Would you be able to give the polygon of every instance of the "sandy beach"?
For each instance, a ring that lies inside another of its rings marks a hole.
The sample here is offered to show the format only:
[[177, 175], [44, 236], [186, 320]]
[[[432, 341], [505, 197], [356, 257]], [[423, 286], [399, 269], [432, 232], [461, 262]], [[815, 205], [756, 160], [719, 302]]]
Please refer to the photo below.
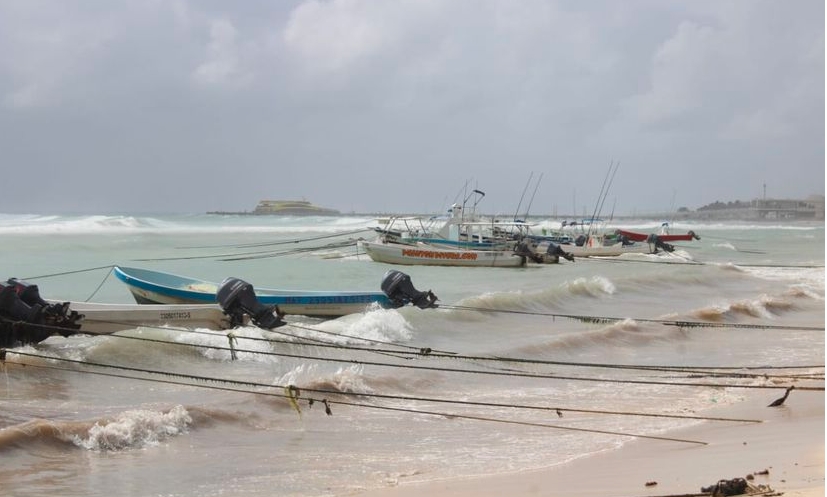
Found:
[[687, 429], [669, 433], [663, 436], [707, 442], [705, 446], [653, 440], [634, 440], [617, 450], [595, 455], [545, 470], [470, 479], [407, 484], [403, 481], [392, 487], [360, 493], [361, 497], [403, 497], [427, 495], [432, 497], [513, 496], [648, 497], [701, 495], [701, 487], [708, 487], [723, 479], [755, 477], [748, 481], [754, 485], [766, 485], [778, 495], [801, 497], [825, 496], [824, 476], [825, 400], [824, 391], [794, 391], [781, 407], [767, 407], [777, 396], [775, 391], [751, 393], [748, 399], [736, 405], [704, 412], [703, 415], [743, 419], [760, 419], [762, 423], [739, 423], [705, 422]]

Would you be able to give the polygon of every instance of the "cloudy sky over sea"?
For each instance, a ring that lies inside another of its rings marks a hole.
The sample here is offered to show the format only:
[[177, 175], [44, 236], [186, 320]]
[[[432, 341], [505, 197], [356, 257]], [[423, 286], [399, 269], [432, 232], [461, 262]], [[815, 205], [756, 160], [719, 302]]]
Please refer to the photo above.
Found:
[[462, 196], [464, 185], [486, 191], [486, 212], [509, 212], [536, 190], [532, 213], [568, 212], [594, 206], [611, 164], [620, 162], [606, 201], [620, 213], [663, 212], [682, 206], [694, 208], [719, 200], [747, 200], [764, 196], [789, 199], [825, 193], [825, 5], [823, 0], [567, 0], [332, 0], [292, 1], [0, 0], [0, 157], [3, 177], [0, 213], [196, 212], [252, 209], [259, 199], [303, 199], [347, 212], [436, 212]]

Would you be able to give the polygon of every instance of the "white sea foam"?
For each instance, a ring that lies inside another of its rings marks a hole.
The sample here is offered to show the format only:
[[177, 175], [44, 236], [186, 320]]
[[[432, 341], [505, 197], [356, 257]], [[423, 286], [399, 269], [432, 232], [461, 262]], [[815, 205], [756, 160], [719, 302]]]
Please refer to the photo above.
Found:
[[577, 278], [571, 281], [564, 283], [564, 285], [572, 294], [579, 295], [588, 295], [596, 297], [602, 295], [610, 295], [616, 292], [616, 288], [612, 281], [605, 277], [601, 276], [596, 276], [589, 278]]
[[134, 410], [121, 413], [113, 419], [97, 423], [90, 429], [86, 438], [75, 437], [74, 442], [78, 446], [91, 450], [108, 451], [142, 447], [157, 444], [167, 438], [185, 433], [188, 427], [192, 423], [192, 419], [184, 407], [179, 405], [166, 412], [147, 410]]

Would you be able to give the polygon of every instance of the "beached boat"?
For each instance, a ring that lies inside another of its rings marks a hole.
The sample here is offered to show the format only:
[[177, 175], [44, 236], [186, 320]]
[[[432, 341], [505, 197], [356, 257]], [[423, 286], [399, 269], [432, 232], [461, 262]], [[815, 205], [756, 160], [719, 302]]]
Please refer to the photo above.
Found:
[[[137, 304], [117, 304], [46, 300], [41, 297], [38, 286], [13, 278], [0, 283], [0, 347], [16, 346], [39, 342], [54, 335], [68, 336], [78, 334], [110, 334], [143, 326], [167, 326], [221, 330], [250, 325], [266, 329], [271, 329], [287, 324], [282, 318], [286, 314], [277, 303], [266, 303], [261, 301], [275, 302], [286, 296], [273, 294], [257, 296], [251, 284], [237, 278], [227, 278], [211, 292], [204, 291], [208, 282], [153, 271], [115, 267], [120, 279], [127, 278], [141, 296], [145, 287], [155, 285], [153, 294], [163, 300], [165, 290], [158, 285], [136, 280], [135, 276], [161, 278], [170, 281], [190, 281], [200, 289], [192, 291], [196, 297], [179, 289], [175, 299], [180, 301], [189, 298], [201, 300], [209, 293], [213, 303], [194, 303], [152, 304], [142, 295]], [[408, 275], [396, 270], [388, 270], [384, 276], [381, 285], [383, 298], [379, 301], [377, 294], [370, 293], [360, 298], [381, 303], [384, 307], [396, 308], [411, 304], [423, 309], [437, 307], [437, 297], [430, 291], [418, 291], [413, 285]], [[332, 317], [346, 309], [364, 309], [367, 304], [363, 303], [357, 307], [349, 308], [343, 302], [323, 302], [331, 293], [310, 292], [322, 300], [315, 302], [304, 302], [300, 307], [284, 304], [289, 309], [309, 309], [308, 314], [328, 313], [321, 316]], [[345, 296], [358, 300], [360, 292], [346, 292]], [[303, 292], [306, 299], [308, 292]]]
[[70, 336], [77, 334], [111, 334], [144, 326], [158, 327], [167, 326], [224, 330], [243, 325], [253, 324], [262, 328], [271, 329], [285, 324], [276, 305], [264, 305], [256, 301], [251, 285], [237, 279], [230, 279], [220, 288], [218, 302], [211, 304], [184, 304], [162, 305], [116, 304], [47, 300], [41, 297], [38, 286], [14, 278], [0, 283], [0, 346], [13, 346], [40, 342], [54, 335]]
[[[362, 312], [372, 304], [390, 308], [399, 306], [389, 295], [381, 291], [321, 291], [257, 288], [255, 290], [258, 301], [266, 305], [277, 305], [284, 315], [300, 315], [324, 317], [337, 317]], [[215, 303], [220, 285], [216, 283], [169, 273], [128, 267], [117, 266], [113, 269], [115, 276], [126, 285], [138, 304], [174, 304]]]

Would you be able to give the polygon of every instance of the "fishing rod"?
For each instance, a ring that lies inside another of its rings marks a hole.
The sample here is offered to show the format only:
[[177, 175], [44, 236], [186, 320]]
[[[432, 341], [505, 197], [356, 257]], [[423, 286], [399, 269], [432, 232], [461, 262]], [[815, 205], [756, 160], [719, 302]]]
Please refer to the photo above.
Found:
[[517, 219], [519, 215], [519, 210], [521, 206], [525, 196], [527, 190], [530, 184], [532, 178], [534, 174], [534, 172], [532, 171], [523, 190], [521, 197], [514, 214], [513, 219]]
[[600, 203], [600, 200], [603, 195], [607, 180], [611, 172], [612, 168], [614, 164], [614, 160], [612, 159], [608, 170], [603, 180], [597, 201], [596, 200], [595, 205], [589, 226], [587, 230], [587, 236], [591, 234], [592, 225], [595, 219], [597, 214], [597, 210]]
[[538, 188], [543, 176], [543, 173], [541, 172], [537, 181], [535, 185], [535, 187], [524, 215], [524, 220], [528, 219], [529, 212], [534, 199]]
[[[597, 215], [598, 219], [602, 212], [603, 206], [605, 201], [607, 197], [614, 179], [615, 175], [620, 164], [620, 161], [618, 161], [615, 166], [611, 174], [611, 177], [608, 183], [600, 201], [599, 208], [597, 211]], [[594, 223], [595, 219], [593, 218], [592, 222]]]

